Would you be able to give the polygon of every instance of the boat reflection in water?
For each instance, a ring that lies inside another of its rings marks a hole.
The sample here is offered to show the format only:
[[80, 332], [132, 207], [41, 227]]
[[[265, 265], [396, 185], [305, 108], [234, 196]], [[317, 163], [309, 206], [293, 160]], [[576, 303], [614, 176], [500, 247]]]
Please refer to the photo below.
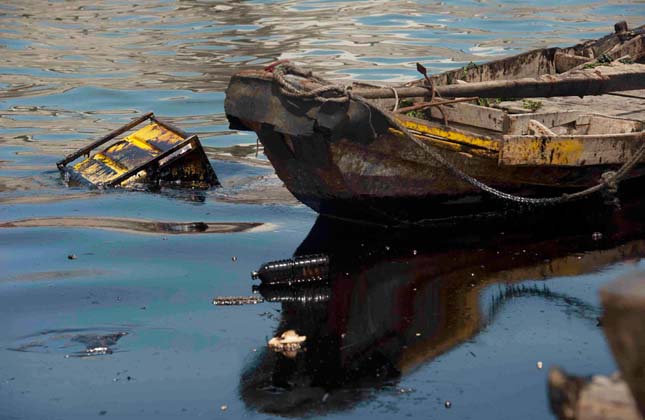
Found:
[[266, 301], [282, 302], [280, 322], [274, 336], [291, 329], [307, 337], [304, 351], [286, 356], [267, 349], [260, 352], [243, 373], [239, 389], [244, 402], [254, 410], [292, 417], [347, 409], [374, 394], [374, 390], [394, 386], [400, 377], [475, 336], [481, 329], [495, 320], [495, 315], [506, 302], [517, 297], [531, 295], [558, 302], [567, 312], [595, 323], [601, 309], [572, 296], [550, 291], [547, 282], [527, 287], [523, 282], [593, 272], [610, 264], [645, 257], [645, 226], [642, 207], [624, 205], [622, 210], [592, 217], [559, 218], [515, 226], [468, 226], [404, 231], [366, 228], [320, 218], [297, 250], [295, 255], [324, 254], [329, 257], [328, 273], [323, 281], [288, 286], [264, 283], [257, 289]]

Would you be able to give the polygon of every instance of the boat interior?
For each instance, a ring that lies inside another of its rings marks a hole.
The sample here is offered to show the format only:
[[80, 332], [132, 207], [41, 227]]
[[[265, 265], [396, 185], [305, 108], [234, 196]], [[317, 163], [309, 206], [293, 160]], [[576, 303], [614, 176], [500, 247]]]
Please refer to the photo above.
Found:
[[[448, 126], [452, 129], [485, 137], [496, 142], [502, 142], [506, 136], [521, 136], [556, 137], [566, 135], [590, 136], [638, 133], [643, 131], [645, 91], [637, 90], [626, 93], [616, 93], [596, 96], [513, 99], [503, 98], [479, 98], [409, 110], [429, 98], [414, 98], [377, 100], [378, 104], [395, 112], [400, 120], [415, 134], [431, 135], [430, 130], [418, 129], [424, 125], [431, 127]], [[615, 32], [597, 40], [590, 40], [568, 48], [545, 48], [482, 64], [471, 63], [464, 67], [414, 81], [404, 86], [417, 86], [461, 84], [502, 80], [512, 80], [562, 74], [581, 69], [590, 69], [607, 64], [645, 66], [645, 25], [629, 31], [624, 21], [615, 24]], [[442, 98], [435, 98], [438, 103]]]

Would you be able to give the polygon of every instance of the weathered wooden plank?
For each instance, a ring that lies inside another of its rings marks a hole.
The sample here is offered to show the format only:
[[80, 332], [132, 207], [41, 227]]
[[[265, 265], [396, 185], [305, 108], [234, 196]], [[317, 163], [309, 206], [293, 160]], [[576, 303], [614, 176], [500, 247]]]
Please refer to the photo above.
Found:
[[645, 43], [643, 35], [639, 35], [621, 44], [617, 45], [610, 50], [607, 54], [613, 59], [615, 60], [625, 56], [630, 56], [631, 60], [636, 61], [645, 55]]
[[[467, 97], [474, 96], [492, 98], [502, 97], [515, 98], [600, 95], [605, 93], [640, 89], [645, 89], [645, 65], [639, 64], [625, 64], [617, 62], [588, 69], [579, 69], [559, 75], [546, 74], [535, 78], [525, 78], [513, 80], [500, 80], [463, 84], [456, 84], [436, 87], [436, 92], [445, 97]], [[369, 99], [392, 97], [396, 96], [391, 88], [358, 88], [353, 90], [354, 94]], [[428, 87], [413, 86], [397, 88], [397, 94], [398, 98], [415, 97], [426, 97], [430, 95]]]
[[[632, 61], [637, 61], [645, 55], [645, 42], [642, 34], [635, 37], [623, 43], [617, 44], [603, 54], [613, 60], [618, 60], [623, 58], [627, 58]], [[566, 71], [574, 72], [581, 70], [590, 65], [590, 68], [595, 68], [598, 57], [593, 58], [587, 58], [587, 61], [582, 61], [575, 66], [571, 67]], [[563, 69], [568, 64], [563, 64]], [[565, 60], [562, 57], [561, 60]]]
[[613, 135], [566, 135], [554, 137], [526, 136], [516, 136], [504, 135], [499, 160], [500, 165], [524, 165], [583, 166], [605, 164], [621, 164], [628, 160], [637, 150], [645, 139], [645, 132]]
[[[588, 127], [585, 133], [589, 135], [608, 134], [616, 134], [636, 132], [643, 130], [643, 124], [638, 121], [627, 119], [616, 118], [614, 117], [610, 118], [600, 115], [589, 115], [587, 123]], [[577, 124], [581, 126], [584, 124]]]
[[588, 62], [594, 59], [593, 58], [564, 53], [566, 52], [557, 51], [555, 55], [555, 65], [557, 73], [563, 73], [572, 69], [580, 65]]
[[557, 135], [547, 127], [540, 122], [532, 119], [529, 122], [528, 127], [530, 134], [540, 136], [547, 136], [554, 137]]
[[[504, 123], [507, 114], [504, 110], [463, 103], [453, 103], [455, 104], [443, 105], [442, 108], [449, 122], [467, 125], [491, 130], [501, 132], [503, 131]], [[443, 116], [440, 110], [432, 107], [429, 111], [432, 117], [443, 121]]]
[[529, 135], [529, 122], [532, 120], [537, 121], [549, 128], [557, 127], [563, 125], [576, 121], [582, 113], [579, 111], [557, 111], [559, 112], [538, 113], [516, 114], [509, 114], [506, 119], [504, 125], [504, 133], [511, 135]]

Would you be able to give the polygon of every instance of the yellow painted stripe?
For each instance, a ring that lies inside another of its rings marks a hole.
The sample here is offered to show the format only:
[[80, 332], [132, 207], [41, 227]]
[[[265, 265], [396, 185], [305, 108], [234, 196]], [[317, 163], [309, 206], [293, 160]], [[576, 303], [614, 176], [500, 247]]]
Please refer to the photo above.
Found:
[[140, 129], [132, 135], [142, 139], [157, 138], [162, 132], [161, 128], [157, 123], [152, 123]]
[[[449, 141], [445, 141], [440, 139], [427, 136], [427, 135], [412, 133], [416, 138], [431, 144], [434, 146], [459, 152], [463, 152], [479, 156], [496, 159], [498, 156], [498, 152], [490, 150], [470, 147], [462, 144]], [[394, 134], [402, 138], [406, 138], [402, 132], [398, 130], [390, 128], [389, 131]]]
[[122, 150], [122, 149], [126, 147], [126, 143], [122, 142], [118, 142], [111, 146], [106, 149], [105, 151], [113, 153], [115, 153]]
[[124, 138], [124, 140], [131, 144], [140, 149], [145, 150], [155, 155], [156, 155], [160, 152], [159, 149], [148, 143], [147, 143], [145, 138], [141, 138], [137, 136], [137, 132], [131, 135]]
[[117, 176], [127, 172], [128, 168], [125, 167], [106, 156], [101, 153], [96, 153], [92, 158], [104, 164], [117, 173]]
[[148, 140], [155, 139], [156, 141], [171, 144], [177, 144], [183, 141], [185, 139], [176, 133], [161, 126], [155, 123], [149, 125], [142, 128], [129, 136], [125, 139], [134, 138], [146, 143], [150, 147], [156, 148], [148, 143]]
[[478, 137], [470, 136], [459, 132], [447, 130], [439, 127], [430, 126], [412, 121], [404, 120], [398, 120], [408, 129], [431, 135], [440, 137], [448, 141], [452, 141], [472, 146], [491, 150], [496, 152], [500, 150], [499, 141]]

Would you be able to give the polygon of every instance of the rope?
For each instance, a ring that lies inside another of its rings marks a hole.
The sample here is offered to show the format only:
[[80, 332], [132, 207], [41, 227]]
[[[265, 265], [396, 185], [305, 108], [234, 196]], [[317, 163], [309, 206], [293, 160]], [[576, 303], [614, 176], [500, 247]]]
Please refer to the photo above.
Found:
[[[645, 142], [621, 168], [614, 172], [606, 172], [599, 183], [593, 186], [577, 192], [554, 197], [544, 197], [538, 198], [518, 196], [501, 191], [482, 182], [464, 172], [422, 141], [414, 137], [405, 126], [398, 121], [392, 113], [358, 95], [353, 94], [350, 86], [342, 86], [333, 84], [325, 80], [315, 76], [310, 72], [305, 72], [289, 62], [276, 66], [273, 72], [274, 79], [280, 87], [281, 92], [288, 96], [324, 102], [332, 101], [342, 103], [354, 100], [381, 114], [392, 126], [404, 134], [404, 136], [425, 151], [433, 159], [460, 179], [481, 190], [501, 199], [521, 204], [538, 205], [553, 205], [581, 199], [606, 189], [613, 190], [622, 179], [641, 159], [645, 154]], [[287, 73], [302, 77], [322, 85], [317, 89], [305, 90], [286, 78]], [[332, 94], [337, 96], [322, 96]]]
[[391, 87], [391, 89], [394, 93], [395, 97], [395, 103], [394, 107], [392, 111], [394, 113], [396, 113], [398, 109], [399, 99], [398, 93], [396, 89], [393, 87]]

